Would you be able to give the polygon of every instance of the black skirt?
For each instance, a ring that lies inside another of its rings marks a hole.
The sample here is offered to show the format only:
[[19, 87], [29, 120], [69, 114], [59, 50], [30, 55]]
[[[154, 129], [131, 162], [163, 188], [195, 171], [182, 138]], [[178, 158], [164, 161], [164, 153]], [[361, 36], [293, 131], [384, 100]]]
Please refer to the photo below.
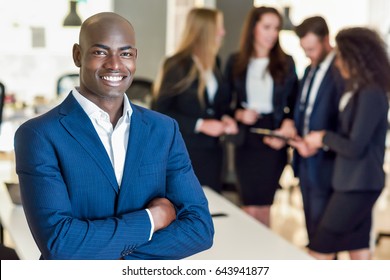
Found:
[[[235, 149], [235, 166], [238, 182], [239, 191], [241, 196], [242, 205], [250, 205], [263, 206], [272, 204], [276, 190], [280, 188], [279, 181], [281, 175], [287, 162], [287, 153], [285, 148], [278, 150], [273, 149], [263, 143], [263, 136], [250, 132], [249, 127], [246, 131], [244, 143]], [[253, 127], [265, 128], [270, 129], [274, 129], [272, 114], [261, 117]]]
[[312, 250], [322, 253], [333, 253], [343, 251], [348, 251], [369, 248], [370, 235], [372, 220], [372, 210], [374, 205], [380, 194], [381, 193], [377, 191], [360, 192], [336, 192], [332, 194], [319, 225], [317, 230], [308, 246]]

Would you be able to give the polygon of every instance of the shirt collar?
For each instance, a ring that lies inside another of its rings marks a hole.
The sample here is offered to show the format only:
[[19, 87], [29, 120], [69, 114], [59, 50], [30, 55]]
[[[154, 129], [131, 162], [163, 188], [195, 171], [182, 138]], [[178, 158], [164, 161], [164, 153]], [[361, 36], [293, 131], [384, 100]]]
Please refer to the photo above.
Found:
[[332, 51], [328, 53], [324, 60], [319, 64], [319, 70], [327, 70], [332, 62], [335, 56], [335, 52], [333, 49]]
[[[108, 116], [108, 113], [103, 110], [94, 103], [82, 95], [81, 94], [78, 90], [78, 88], [73, 88], [72, 93], [74, 97], [86, 113], [90, 118], [97, 115], [97, 114], [101, 115], [101, 113], [107, 114]], [[125, 116], [125, 122], [129, 122], [133, 111], [128, 98], [126, 94], [124, 94], [124, 103], [122, 116]]]

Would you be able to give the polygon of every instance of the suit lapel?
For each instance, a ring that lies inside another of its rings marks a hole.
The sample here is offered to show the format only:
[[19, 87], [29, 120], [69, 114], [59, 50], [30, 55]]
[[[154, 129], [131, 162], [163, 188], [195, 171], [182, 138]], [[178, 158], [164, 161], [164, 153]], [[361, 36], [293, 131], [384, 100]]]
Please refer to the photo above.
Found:
[[247, 103], [247, 98], [246, 85], [246, 81], [247, 71], [245, 71], [245, 74], [241, 77], [236, 80], [236, 85], [238, 90], [239, 89], [237, 92], [238, 96], [238, 100], [239, 104], [236, 104], [240, 107], [243, 106], [242, 102]]
[[319, 87], [315, 101], [313, 105], [313, 111], [317, 109], [315, 108], [320, 104], [321, 100], [324, 95], [329, 94], [328, 92], [330, 87], [333, 85], [333, 82], [331, 78], [332, 74], [331, 72], [332, 70], [332, 63], [327, 70], [327, 71], [322, 81], [321, 82], [320, 87]]
[[295, 105], [294, 116], [294, 120], [297, 126], [298, 130], [302, 131], [303, 128], [298, 125], [302, 123], [301, 117], [301, 112], [300, 107], [302, 95], [303, 87], [307, 78], [310, 68], [310, 66], [308, 66], [305, 70], [302, 78], [299, 83], [299, 92]]
[[131, 118], [129, 138], [128, 143], [124, 168], [121, 186], [119, 201], [118, 205], [120, 205], [120, 200], [127, 197], [126, 193], [132, 190], [132, 179], [138, 176], [137, 172], [138, 172], [142, 157], [148, 142], [149, 138], [150, 131], [150, 127], [148, 123], [143, 114], [138, 107], [131, 104], [133, 111]]
[[100, 168], [110, 182], [115, 191], [118, 193], [119, 188], [111, 162], [104, 147], [89, 118], [82, 108], [75, 99], [71, 93], [69, 95], [60, 107], [60, 114], [65, 115], [60, 120], [61, 123], [66, 130], [73, 136]]

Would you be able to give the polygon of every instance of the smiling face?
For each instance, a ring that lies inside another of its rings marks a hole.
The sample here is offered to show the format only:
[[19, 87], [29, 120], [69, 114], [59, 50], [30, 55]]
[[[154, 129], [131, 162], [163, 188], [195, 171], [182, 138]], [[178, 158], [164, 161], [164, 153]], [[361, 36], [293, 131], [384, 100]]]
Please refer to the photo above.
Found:
[[254, 39], [255, 49], [259, 49], [267, 53], [272, 49], [277, 41], [279, 33], [280, 27], [280, 21], [279, 17], [275, 14], [271, 13], [264, 13], [261, 17], [257, 22], [254, 29]]
[[101, 99], [114, 98], [123, 98], [123, 94], [130, 87], [136, 68], [136, 63], [137, 51], [135, 48], [135, 36], [133, 28], [129, 22], [122, 18], [114, 14], [107, 13], [89, 19], [83, 25], [80, 32], [80, 44], [75, 44], [73, 48], [73, 58], [76, 66], [80, 67], [80, 93], [92, 101]]

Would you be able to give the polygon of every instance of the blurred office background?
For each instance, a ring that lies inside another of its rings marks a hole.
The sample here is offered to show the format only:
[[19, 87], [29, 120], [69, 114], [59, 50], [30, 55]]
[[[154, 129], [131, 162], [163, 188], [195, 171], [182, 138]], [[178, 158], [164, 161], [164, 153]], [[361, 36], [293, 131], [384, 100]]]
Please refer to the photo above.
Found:
[[[367, 26], [377, 29], [390, 46], [390, 0], [357, 0], [351, 1], [329, 0], [270, 0], [266, 1], [240, 0], [80, 0], [76, 1], [62, 0], [0, 0], [0, 32], [1, 36], [0, 53], [0, 80], [6, 87], [6, 103], [4, 113], [5, 117], [15, 113], [14, 108], [27, 108], [36, 103], [52, 103], [57, 101], [57, 82], [62, 75], [75, 73], [79, 70], [74, 65], [72, 59], [72, 46], [78, 39], [79, 26], [64, 26], [64, 19], [68, 14], [71, 6], [75, 7], [81, 21], [93, 14], [103, 11], [112, 11], [120, 14], [131, 21], [136, 31], [137, 46], [139, 53], [136, 77], [154, 80], [159, 66], [163, 58], [174, 50], [176, 41], [180, 34], [184, 19], [189, 9], [196, 6], [216, 7], [224, 12], [226, 35], [220, 54], [223, 63], [229, 54], [236, 50], [243, 20], [252, 5], [267, 5], [276, 7], [294, 24], [298, 24], [308, 16], [321, 15], [328, 21], [332, 38], [342, 28], [356, 25]], [[287, 168], [282, 180], [283, 189], [277, 193], [272, 212], [274, 221], [272, 229], [296, 245], [304, 247], [306, 240], [300, 194], [290, 170]], [[301, 76], [308, 61], [300, 47], [298, 39], [292, 30], [282, 30], [281, 35], [281, 43], [286, 52], [292, 55], [296, 61], [298, 75]], [[389, 186], [387, 187], [377, 205], [374, 228], [375, 234], [381, 230], [390, 232]], [[390, 238], [384, 238], [376, 247], [374, 258], [390, 259]], [[12, 151], [12, 139], [5, 139], [4, 132], [0, 133], [0, 142]], [[234, 189], [225, 193], [228, 198], [235, 201]], [[386, 160], [385, 170], [390, 172], [390, 160]]]
[[[292, 24], [299, 24], [305, 17], [317, 14], [324, 16], [328, 23], [333, 37], [341, 28], [354, 25], [364, 25], [376, 28], [390, 42], [390, 2], [385, 0], [362, 0], [348, 1], [330, 0], [326, 1], [314, 0], [202, 0], [77, 0], [77, 12], [82, 20], [97, 12], [104, 11], [114, 11], [129, 19], [135, 27], [139, 52], [136, 75], [151, 79], [155, 78], [158, 66], [165, 55], [171, 53], [180, 34], [183, 21], [188, 10], [193, 6], [217, 7], [224, 12], [227, 35], [221, 51], [222, 62], [230, 52], [236, 49], [243, 19], [252, 5], [271, 5], [279, 8], [283, 14], [287, 7]], [[0, 53], [0, 79], [6, 86], [8, 94], [14, 94], [17, 100], [30, 102], [37, 96], [43, 96], [48, 99], [56, 98], [56, 81], [63, 73], [78, 72], [73, 64], [71, 56], [72, 45], [78, 41], [78, 27], [63, 26], [64, 19], [69, 12], [70, 0], [11, 0], [0, 0], [0, 32], [1, 36]], [[292, 31], [282, 31], [281, 36], [282, 45], [287, 52], [294, 56], [299, 74], [301, 74], [307, 62], [299, 46], [299, 42]]]

